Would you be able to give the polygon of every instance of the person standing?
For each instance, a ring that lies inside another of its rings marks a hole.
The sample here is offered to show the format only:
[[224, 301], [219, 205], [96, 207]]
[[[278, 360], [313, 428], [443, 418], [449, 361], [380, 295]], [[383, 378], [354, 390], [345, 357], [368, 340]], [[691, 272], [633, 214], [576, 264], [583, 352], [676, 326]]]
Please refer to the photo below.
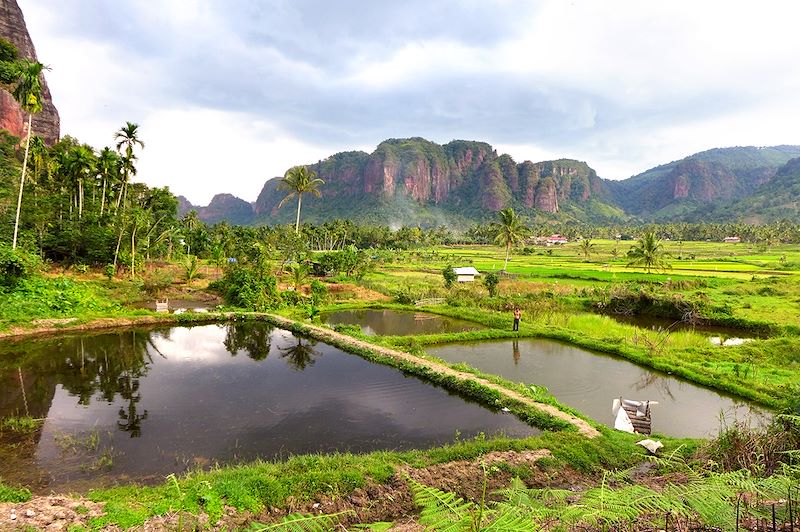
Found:
[[513, 312], [513, 318], [514, 316], [513, 325], [513, 331], [519, 331], [519, 324], [521, 317], [521, 311], [519, 307], [516, 307]]

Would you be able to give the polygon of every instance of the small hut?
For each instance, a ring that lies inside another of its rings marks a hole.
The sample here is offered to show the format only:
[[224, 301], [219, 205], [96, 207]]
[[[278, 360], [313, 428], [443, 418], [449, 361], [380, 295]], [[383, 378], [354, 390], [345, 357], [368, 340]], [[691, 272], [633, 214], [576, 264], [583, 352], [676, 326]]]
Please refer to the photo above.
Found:
[[473, 267], [458, 267], [453, 269], [457, 277], [456, 281], [460, 283], [469, 282], [475, 282], [475, 277], [479, 275], [479, 272]]

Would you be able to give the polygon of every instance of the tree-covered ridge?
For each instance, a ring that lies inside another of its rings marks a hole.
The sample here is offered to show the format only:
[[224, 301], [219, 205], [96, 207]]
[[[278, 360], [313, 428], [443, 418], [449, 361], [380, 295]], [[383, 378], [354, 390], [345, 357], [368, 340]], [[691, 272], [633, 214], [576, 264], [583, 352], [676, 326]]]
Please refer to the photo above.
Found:
[[761, 186], [771, 180], [779, 168], [791, 159], [800, 156], [800, 146], [782, 145], [770, 147], [742, 147], [718, 148], [698, 153], [677, 161], [658, 166], [625, 180], [607, 182], [618, 203], [626, 212], [648, 219], [660, 221], [697, 219], [707, 215], [717, 206], [758, 193]]

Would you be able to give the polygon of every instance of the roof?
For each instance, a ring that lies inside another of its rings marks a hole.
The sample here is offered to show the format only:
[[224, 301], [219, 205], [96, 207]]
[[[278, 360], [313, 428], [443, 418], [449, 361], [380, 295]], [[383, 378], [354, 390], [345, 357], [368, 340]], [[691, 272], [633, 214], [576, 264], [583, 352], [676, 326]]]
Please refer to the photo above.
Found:
[[458, 275], [479, 275], [479, 272], [473, 267], [458, 267], [453, 269], [457, 276]]

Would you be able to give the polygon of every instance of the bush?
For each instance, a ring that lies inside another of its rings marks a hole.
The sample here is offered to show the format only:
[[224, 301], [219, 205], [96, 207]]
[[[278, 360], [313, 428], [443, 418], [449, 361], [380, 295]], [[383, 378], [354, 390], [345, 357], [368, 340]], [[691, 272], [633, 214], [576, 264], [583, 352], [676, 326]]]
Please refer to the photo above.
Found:
[[284, 304], [295, 306], [304, 301], [303, 294], [295, 290], [287, 290], [280, 292], [280, 298]]
[[22, 280], [33, 276], [41, 267], [41, 261], [38, 256], [18, 249], [13, 251], [10, 246], [4, 245], [0, 245], [0, 287], [12, 289]]
[[258, 272], [250, 267], [236, 264], [228, 268], [221, 279], [211, 284], [210, 287], [219, 290], [226, 302], [230, 305], [257, 311], [263, 311], [276, 308], [282, 303], [277, 290], [277, 282], [274, 276]]
[[315, 305], [319, 305], [325, 303], [329, 298], [329, 291], [326, 285], [321, 282], [317, 280], [312, 280], [310, 287], [312, 303]]
[[489, 292], [490, 297], [495, 297], [497, 294], [497, 290], [499, 283], [499, 276], [493, 272], [489, 272], [484, 276], [483, 283]]
[[442, 274], [444, 279], [444, 284], [447, 289], [451, 288], [457, 279], [457, 276], [452, 266], [448, 265], [442, 270]]

